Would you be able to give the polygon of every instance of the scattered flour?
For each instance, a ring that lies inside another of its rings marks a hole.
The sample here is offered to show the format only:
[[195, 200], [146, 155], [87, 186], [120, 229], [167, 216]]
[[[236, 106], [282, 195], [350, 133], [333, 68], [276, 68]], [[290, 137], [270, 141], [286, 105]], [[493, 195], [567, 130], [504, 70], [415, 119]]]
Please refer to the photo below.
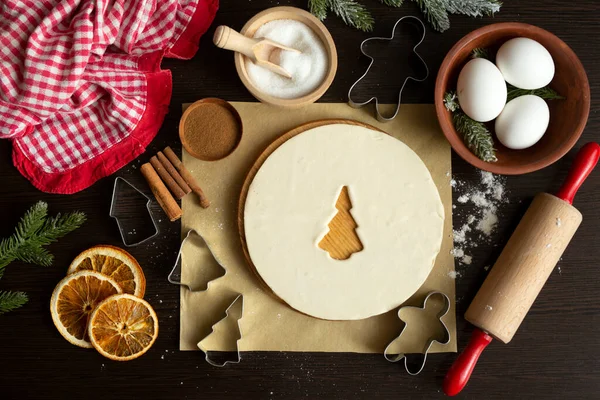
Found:
[[476, 228], [487, 236], [490, 236], [496, 226], [498, 222], [498, 218], [496, 214], [496, 210], [489, 208], [485, 209], [483, 215], [481, 219], [477, 224]]
[[559, 227], [562, 225], [562, 222], [560, 218], [556, 218], [556, 226]]
[[457, 200], [459, 203], [464, 204], [468, 202], [469, 200], [469, 199], [468, 195], [461, 195]]
[[452, 279], [457, 279], [455, 278], [460, 277], [460, 273], [456, 271], [450, 271], [449, 273], [448, 271], [448, 276]]
[[486, 305], [486, 310], [490, 311], [493, 310], [493, 307], [489, 305]]
[[454, 233], [454, 243], [462, 243], [466, 242], [467, 238], [467, 232], [471, 231], [469, 224], [464, 224], [459, 230], [455, 230]]
[[[477, 247], [479, 243], [489, 241], [498, 224], [498, 210], [501, 205], [507, 203], [506, 191], [504, 178], [485, 171], [479, 171], [480, 181], [474, 184], [450, 179], [450, 185], [458, 191], [457, 203], [469, 207], [465, 211], [470, 212], [464, 224], [453, 231], [455, 248], [450, 253], [464, 265], [470, 265], [474, 259], [468, 253], [470, 249]], [[557, 225], [561, 222], [557, 219]]]
[[461, 248], [459, 248], [455, 247], [455, 248], [451, 250], [451, 254], [456, 258], [460, 258], [464, 256], [464, 250]]

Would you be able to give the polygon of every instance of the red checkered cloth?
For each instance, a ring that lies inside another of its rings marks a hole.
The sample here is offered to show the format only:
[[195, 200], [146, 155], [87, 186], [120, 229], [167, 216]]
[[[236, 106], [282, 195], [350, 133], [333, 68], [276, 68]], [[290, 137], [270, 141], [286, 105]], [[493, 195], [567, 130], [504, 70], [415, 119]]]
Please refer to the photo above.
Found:
[[13, 139], [13, 162], [22, 174], [42, 191], [69, 194], [85, 189], [99, 179], [115, 172], [142, 153], [158, 131], [168, 110], [171, 94], [171, 72], [160, 68], [162, 57], [189, 59], [196, 53], [200, 36], [208, 29], [218, 8], [218, 0], [0, 0], [0, 138]]

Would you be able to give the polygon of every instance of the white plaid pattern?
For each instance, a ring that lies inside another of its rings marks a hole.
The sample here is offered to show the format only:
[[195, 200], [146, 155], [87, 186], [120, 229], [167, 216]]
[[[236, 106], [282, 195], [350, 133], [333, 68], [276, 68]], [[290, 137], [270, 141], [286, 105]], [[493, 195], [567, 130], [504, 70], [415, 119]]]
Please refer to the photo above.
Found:
[[98, 156], [130, 135], [144, 114], [148, 99], [146, 72], [139, 63], [143, 56], [157, 54], [157, 61], [168, 52], [185, 30], [200, 3], [217, 0], [38, 0], [32, 1], [0, 0], [0, 138], [11, 138], [28, 160], [47, 173], [66, 172]]

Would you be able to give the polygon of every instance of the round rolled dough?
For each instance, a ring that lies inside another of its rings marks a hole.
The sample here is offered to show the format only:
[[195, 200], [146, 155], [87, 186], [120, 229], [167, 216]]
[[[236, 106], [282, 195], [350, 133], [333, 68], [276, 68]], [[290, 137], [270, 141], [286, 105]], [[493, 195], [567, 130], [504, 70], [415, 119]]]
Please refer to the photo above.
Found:
[[[258, 273], [273, 292], [292, 307], [308, 315], [328, 320], [357, 320], [386, 312], [398, 306], [416, 292], [429, 275], [441, 246], [444, 217], [444, 209], [437, 189], [428, 170], [420, 158], [404, 143], [384, 133], [362, 127], [343, 124], [333, 124], [310, 129], [286, 141], [267, 158], [250, 185], [244, 209], [244, 223], [248, 252]], [[336, 260], [317, 245], [328, 232], [328, 224], [337, 212], [335, 205], [343, 185], [348, 187], [352, 205], [351, 214], [358, 226], [356, 231], [364, 248], [346, 260]]]

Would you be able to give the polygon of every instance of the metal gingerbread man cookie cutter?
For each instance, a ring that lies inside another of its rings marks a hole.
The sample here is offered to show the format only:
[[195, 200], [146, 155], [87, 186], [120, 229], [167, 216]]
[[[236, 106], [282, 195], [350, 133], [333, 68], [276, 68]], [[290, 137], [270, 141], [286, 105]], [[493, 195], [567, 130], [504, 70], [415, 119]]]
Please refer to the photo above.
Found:
[[[405, 323], [405, 324], [398, 336], [388, 344], [384, 351], [384, 356], [387, 361], [394, 363], [404, 359], [405, 370], [412, 376], [417, 375], [422, 371], [426, 363], [428, 353], [434, 343], [438, 343], [442, 345], [447, 345], [450, 341], [451, 338], [450, 333], [443, 319], [446, 316], [450, 309], [450, 300], [447, 295], [441, 292], [433, 291], [428, 294], [425, 298], [422, 306], [408, 306], [400, 307], [398, 314], [399, 319]], [[408, 322], [403, 320], [400, 314], [401, 314], [402, 310], [409, 308], [424, 311], [430, 298], [435, 296], [441, 297], [444, 303], [443, 307], [437, 315], [436, 317], [442, 325], [444, 332], [444, 337], [441, 341], [437, 340], [435, 333], [429, 337], [426, 343], [423, 354], [424, 354], [422, 362], [418, 370], [414, 372], [410, 370], [406, 356], [404, 353], [396, 354], [390, 354], [390, 349], [397, 341], [402, 340], [402, 336], [408, 326]]]
[[[419, 18], [412, 16], [404, 16], [395, 23], [390, 37], [372, 37], [364, 40], [360, 46], [361, 53], [370, 59], [370, 63], [363, 75], [351, 86], [348, 92], [348, 99], [349, 105], [355, 108], [359, 108], [365, 106], [375, 100], [376, 119], [381, 122], [388, 122], [394, 119], [398, 114], [400, 109], [403, 91], [408, 81], [423, 82], [429, 77], [429, 70], [426, 63], [417, 51], [417, 47], [424, 41], [426, 34], [426, 29], [424, 24]], [[375, 61], [374, 57], [368, 54], [364, 47], [369, 41], [380, 40], [390, 42], [394, 40], [396, 34], [396, 30], [399, 25], [410, 21], [414, 22], [421, 30], [422, 34], [421, 38], [418, 42], [411, 50], [421, 62], [425, 72], [425, 77], [421, 77], [409, 75], [405, 79], [399, 91], [397, 105], [394, 114], [388, 117], [382, 115], [379, 108], [379, 102], [377, 96], [370, 97], [366, 102], [355, 102], [352, 97], [352, 93], [354, 89], [369, 73]]]

